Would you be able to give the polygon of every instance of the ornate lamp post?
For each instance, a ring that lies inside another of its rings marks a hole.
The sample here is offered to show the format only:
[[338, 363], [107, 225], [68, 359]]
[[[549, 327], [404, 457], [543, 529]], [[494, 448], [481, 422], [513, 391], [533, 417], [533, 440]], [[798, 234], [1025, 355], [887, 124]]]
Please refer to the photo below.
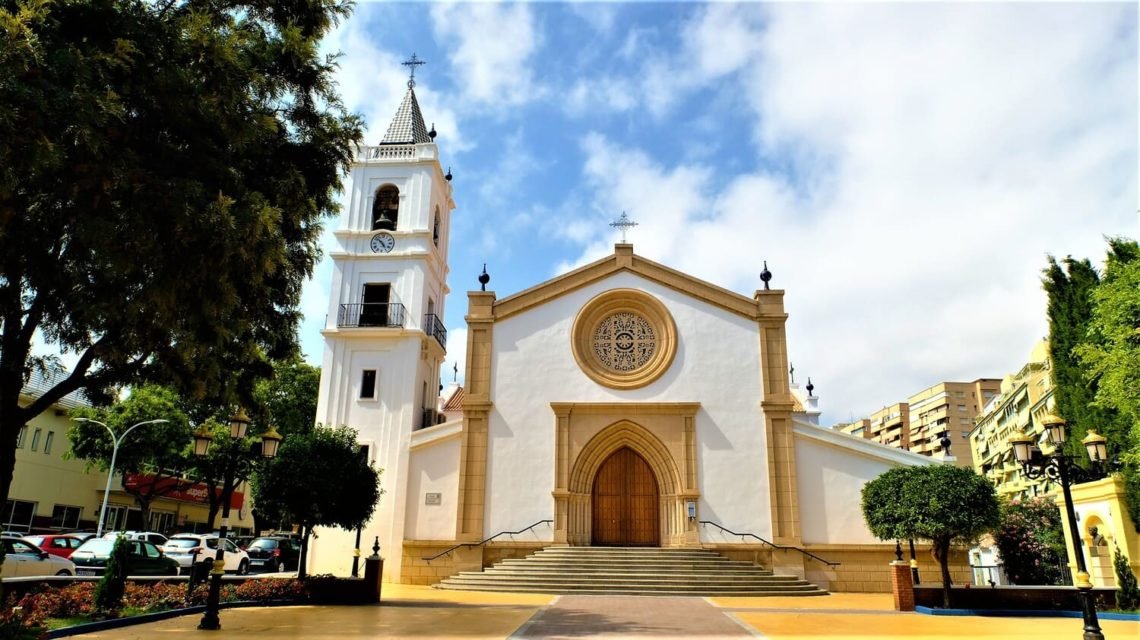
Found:
[[[206, 610], [198, 626], [202, 630], [220, 630], [219, 607], [221, 581], [224, 571], [224, 544], [227, 537], [229, 522], [230, 501], [228, 496], [222, 495], [222, 523], [220, 527], [216, 554], [212, 570]], [[283, 439], [272, 424], [267, 431], [261, 436], [260, 455], [267, 459], [275, 457], [280, 443]], [[230, 420], [230, 435], [233, 440], [239, 441], [245, 438], [250, 420], [242, 408]], [[207, 455], [213, 437], [204, 425], [194, 432], [194, 446], [195, 454], [200, 457]], [[228, 471], [223, 480], [223, 488], [228, 486], [232, 481]]]
[[[1077, 568], [1074, 583], [1082, 598], [1084, 627], [1084, 640], [1104, 640], [1097, 618], [1091, 583], [1086, 566], [1070, 487], [1082, 472], [1075, 464], [1074, 457], [1065, 455], [1062, 449], [1065, 438], [1065, 421], [1060, 417], [1050, 414], [1042, 417], [1041, 421], [1056, 451], [1050, 455], [1044, 455], [1032, 436], [1022, 433], [1009, 439], [1016, 459], [1022, 466], [1022, 473], [1032, 481], [1046, 477], [1061, 484], [1065, 503], [1066, 514], [1072, 541]], [[1104, 438], [1091, 431], [1082, 441], [1090, 459], [1098, 464], [1106, 460], [1106, 447]]]
[[[105, 428], [110, 434], [113, 445], [113, 451], [108, 473], [107, 480], [98, 522], [96, 537], [102, 538], [111, 483], [115, 471], [118, 450], [123, 441], [130, 432], [136, 428], [145, 425], [170, 422], [165, 419], [157, 419], [140, 422], [128, 428], [117, 438], [111, 428], [106, 424], [97, 420], [86, 418], [73, 418], [77, 421], [97, 424]], [[143, 525], [149, 526], [147, 522]]]

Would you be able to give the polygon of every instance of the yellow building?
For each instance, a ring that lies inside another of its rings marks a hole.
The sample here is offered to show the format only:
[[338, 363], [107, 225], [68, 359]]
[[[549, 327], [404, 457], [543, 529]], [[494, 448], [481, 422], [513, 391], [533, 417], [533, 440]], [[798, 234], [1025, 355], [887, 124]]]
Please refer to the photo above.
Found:
[[970, 382], [943, 382], [930, 387], [908, 398], [910, 417], [909, 451], [923, 455], [942, 454], [941, 439], [944, 433], [949, 436], [951, 444], [950, 454], [956, 457], [958, 466], [973, 466], [968, 436], [974, 426], [974, 421], [987, 403], [1000, 392], [1001, 380], [989, 378], [981, 378]]
[[1038, 440], [1047, 453], [1051, 452], [1046, 438], [1041, 437], [1045, 430], [1040, 421], [1041, 417], [1053, 411], [1053, 391], [1047, 341], [1042, 340], [1035, 345], [1026, 364], [1018, 372], [1006, 376], [1002, 381], [1000, 391], [985, 407], [970, 435], [969, 441], [976, 470], [994, 482], [1000, 496], [1029, 498], [1054, 492], [1058, 485], [1047, 478], [1031, 480], [1023, 476], [1020, 466], [1015, 459], [1008, 438], [1022, 431]]
[[[87, 403], [76, 394], [69, 394], [25, 425], [18, 436], [14, 475], [4, 513], [3, 531], [22, 533], [45, 533], [80, 530], [95, 531], [107, 479], [106, 474], [78, 459], [65, 459], [64, 454], [71, 449], [67, 434], [71, 423], [68, 412]], [[168, 534], [180, 531], [203, 531], [212, 529], [207, 523], [206, 485], [196, 485], [171, 497], [159, 498], [152, 503], [150, 522], [144, 526], [133, 496], [123, 490], [123, 476], [118, 473], [112, 481], [104, 529], [150, 530]], [[235, 534], [252, 530], [251, 501], [246, 487], [240, 487], [241, 496], [230, 504], [241, 504], [230, 512]], [[50, 387], [41, 377], [35, 376], [21, 391], [21, 403], [27, 405]], [[146, 482], [146, 477], [132, 477], [130, 482]]]

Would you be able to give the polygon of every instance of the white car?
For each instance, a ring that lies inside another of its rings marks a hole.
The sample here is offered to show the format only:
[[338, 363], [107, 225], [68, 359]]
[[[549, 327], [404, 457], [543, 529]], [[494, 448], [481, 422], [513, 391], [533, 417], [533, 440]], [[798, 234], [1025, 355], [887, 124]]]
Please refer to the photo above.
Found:
[[[219, 538], [215, 535], [193, 534], [176, 534], [170, 538], [162, 548], [163, 554], [177, 561], [181, 567], [187, 568], [199, 562], [216, 557]], [[250, 561], [247, 553], [236, 546], [228, 537], [223, 544], [225, 567], [225, 571], [244, 575], [248, 573], [250, 565]]]
[[119, 536], [125, 537], [129, 540], [139, 540], [149, 542], [161, 548], [167, 542], [168, 538], [160, 533], [152, 532], [128, 531], [111, 531], [103, 535], [103, 539], [114, 539]]
[[16, 537], [5, 536], [1, 538], [5, 553], [3, 564], [0, 568], [0, 577], [5, 578], [35, 576], [72, 576], [76, 574], [75, 564], [67, 559], [48, 554], [29, 542]]

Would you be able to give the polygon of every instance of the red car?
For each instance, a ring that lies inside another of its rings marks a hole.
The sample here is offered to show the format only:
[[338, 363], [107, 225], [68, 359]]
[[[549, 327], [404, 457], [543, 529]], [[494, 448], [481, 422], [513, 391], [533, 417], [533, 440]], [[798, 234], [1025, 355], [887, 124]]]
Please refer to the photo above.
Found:
[[50, 535], [31, 535], [22, 537], [26, 540], [37, 546], [44, 551], [50, 554], [65, 558], [70, 558], [71, 554], [83, 543], [85, 538], [81, 536], [70, 534], [54, 534]]

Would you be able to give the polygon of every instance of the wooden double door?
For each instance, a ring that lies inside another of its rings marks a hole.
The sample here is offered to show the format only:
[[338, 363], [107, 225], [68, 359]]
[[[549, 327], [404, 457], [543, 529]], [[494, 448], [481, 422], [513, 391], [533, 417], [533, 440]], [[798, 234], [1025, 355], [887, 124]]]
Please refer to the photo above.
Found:
[[626, 446], [612, 453], [603, 463], [595, 476], [592, 495], [592, 544], [598, 546], [659, 546], [659, 495], [656, 480], [649, 465], [639, 454]]

